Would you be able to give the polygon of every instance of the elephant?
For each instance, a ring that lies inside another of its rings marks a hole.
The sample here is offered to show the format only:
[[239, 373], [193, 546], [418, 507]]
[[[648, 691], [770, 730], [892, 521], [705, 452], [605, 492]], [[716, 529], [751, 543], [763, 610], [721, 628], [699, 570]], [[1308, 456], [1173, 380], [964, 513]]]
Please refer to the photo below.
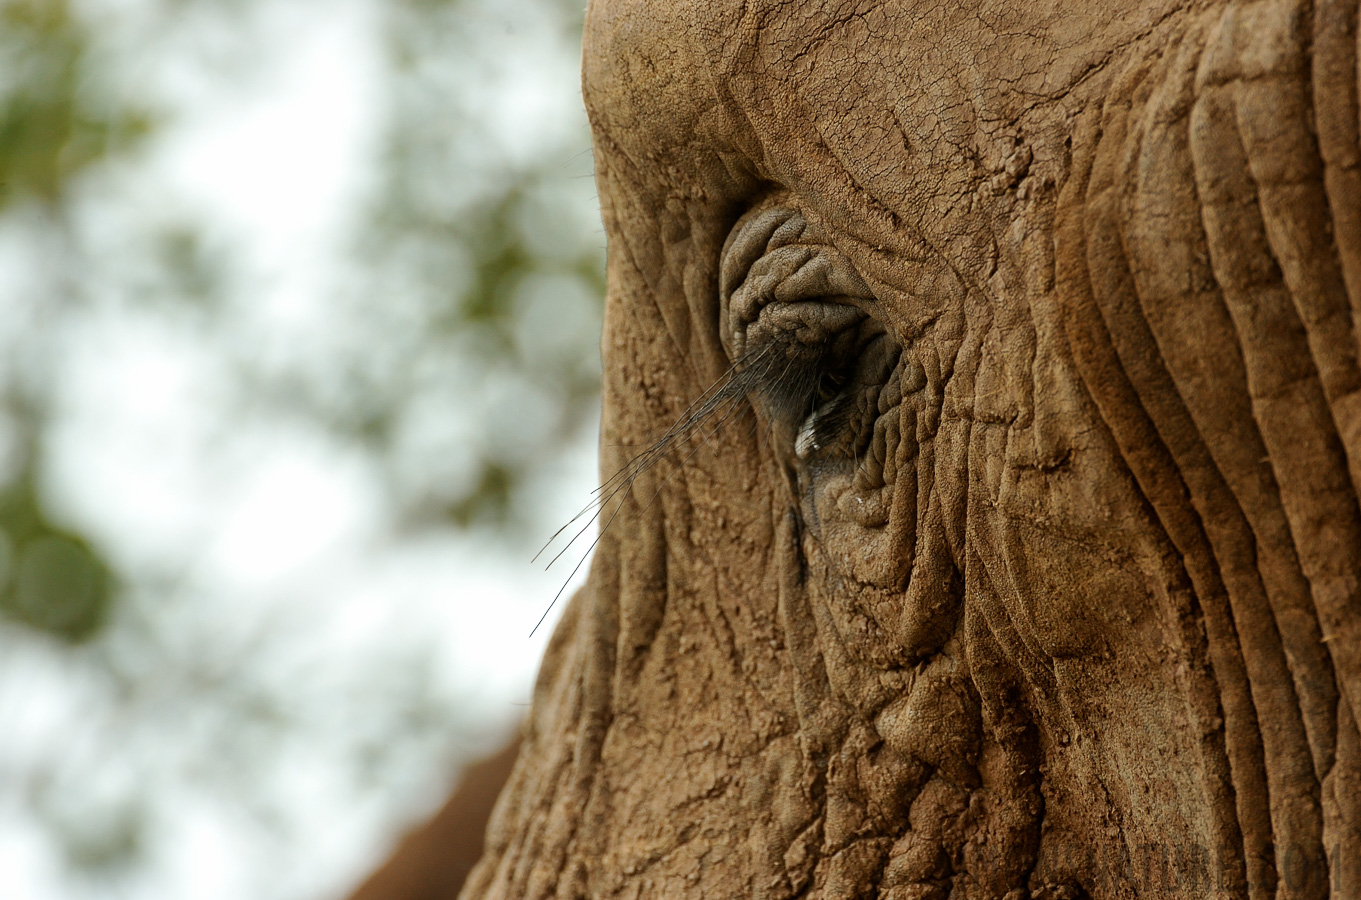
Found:
[[1199, 896], [1251, 900], [1361, 897], [1361, 364], [1361, 143], [1358, 139], [1357, 4], [1351, 0], [1134, 0], [1086, 4], [984, 0], [591, 0], [584, 29], [583, 80], [607, 244], [601, 470], [606, 482], [597, 547], [585, 585], [568, 603], [543, 659], [519, 757], [491, 817], [485, 851], [462, 898], [689, 897], [1059, 900]]

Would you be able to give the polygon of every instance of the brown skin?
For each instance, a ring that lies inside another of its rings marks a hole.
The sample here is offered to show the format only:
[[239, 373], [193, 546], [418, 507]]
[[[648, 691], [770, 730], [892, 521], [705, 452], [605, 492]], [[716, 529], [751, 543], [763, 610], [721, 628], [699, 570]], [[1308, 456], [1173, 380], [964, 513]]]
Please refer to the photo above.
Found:
[[594, 0], [587, 18], [584, 76], [609, 246], [602, 471], [612, 477], [738, 364], [741, 396], [665, 447], [666, 460], [638, 470], [544, 661], [526, 740], [463, 897], [1051, 898], [1162, 897], [1320, 898], [1361, 893], [1361, 569], [1361, 377], [1355, 316], [1361, 313], [1361, 151], [1357, 139], [1356, 8], [1353, 4], [1132, 2], [1119, 9], [1057, 2]]

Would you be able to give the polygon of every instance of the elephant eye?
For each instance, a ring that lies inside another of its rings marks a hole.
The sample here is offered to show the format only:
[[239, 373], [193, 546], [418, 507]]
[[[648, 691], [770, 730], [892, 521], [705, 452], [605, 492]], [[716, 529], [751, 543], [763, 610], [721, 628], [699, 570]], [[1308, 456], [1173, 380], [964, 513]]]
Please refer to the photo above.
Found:
[[[827, 461], [838, 457], [851, 458], [862, 453], [877, 408], [877, 399], [898, 358], [891, 341], [878, 324], [853, 307], [841, 308], [853, 311], [856, 320], [835, 333], [820, 335], [815, 329], [770, 331], [757, 327], [749, 337], [749, 349], [738, 365], [750, 387], [749, 393], [777, 432], [789, 436], [793, 452], [799, 459]], [[771, 308], [782, 315], [820, 319], [828, 316], [827, 301]]]
[[721, 267], [723, 341], [736, 370], [736, 379], [792, 454], [807, 462], [829, 462], [838, 458], [855, 458], [863, 452], [876, 414], [878, 394], [891, 375], [901, 351], [872, 313], [877, 304], [872, 292], [847, 259], [796, 211], [774, 206], [749, 214], [740, 221], [727, 242]]
[[817, 388], [817, 404], [825, 404], [838, 396], [841, 390], [848, 382], [847, 376], [843, 373], [828, 372], [823, 374], [819, 380]]

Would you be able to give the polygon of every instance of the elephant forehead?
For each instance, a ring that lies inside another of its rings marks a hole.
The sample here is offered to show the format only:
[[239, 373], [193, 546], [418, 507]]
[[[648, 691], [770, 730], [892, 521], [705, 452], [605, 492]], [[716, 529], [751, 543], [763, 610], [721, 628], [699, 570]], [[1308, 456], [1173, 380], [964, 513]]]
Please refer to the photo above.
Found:
[[597, 156], [607, 159], [615, 175], [627, 174], [632, 182], [692, 183], [713, 165], [715, 157], [738, 152], [746, 136], [732, 106], [723, 98], [721, 65], [722, 33], [732, 35], [742, 19], [740, 7], [692, 0], [659, 3], [648, 0], [593, 0], [588, 8], [583, 49], [583, 92], [595, 135]]
[[657, 200], [688, 197], [722, 201], [742, 196], [756, 183], [779, 183], [804, 199], [814, 216], [858, 230], [856, 237], [876, 246], [900, 243], [904, 232], [963, 232], [965, 223], [947, 224], [981, 180], [1004, 168], [1018, 121], [1040, 109], [1061, 123], [1075, 87], [1090, 87], [1114, 54], [1164, 19], [1179, 0], [1136, 0], [1121, 6], [1004, 0], [810, 0], [794, 3], [771, 0], [591, 0], [586, 30], [583, 84], [600, 155], [615, 179], [622, 177]]
[[958, 6], [912, 0], [884, 5], [862, 0], [822, 3], [726, 3], [709, 0], [594, 0], [587, 21], [584, 76], [587, 101], [606, 147], [654, 163], [653, 175], [703, 176], [715, 157], [737, 156], [762, 176], [787, 181], [797, 174], [797, 161], [821, 145], [854, 169], [875, 168], [875, 157], [900, 167], [909, 156], [961, 138], [976, 125], [976, 106], [988, 102], [988, 42], [971, 39], [980, 26], [978, 17], [960, 16]]

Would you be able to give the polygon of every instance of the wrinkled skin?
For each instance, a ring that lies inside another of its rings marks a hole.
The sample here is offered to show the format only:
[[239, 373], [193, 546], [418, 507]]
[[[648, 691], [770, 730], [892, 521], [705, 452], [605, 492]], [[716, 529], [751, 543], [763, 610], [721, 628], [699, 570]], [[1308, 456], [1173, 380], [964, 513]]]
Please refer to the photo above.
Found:
[[1210, 896], [1259, 899], [1361, 896], [1361, 516], [1361, 368], [1361, 185], [1354, 2], [1060, 4], [1055, 2], [593, 0], [586, 29], [584, 80], [609, 247], [602, 468], [608, 478], [705, 397], [736, 383], [741, 394], [639, 471], [546, 655], [522, 752], [463, 897], [1049, 898]]

